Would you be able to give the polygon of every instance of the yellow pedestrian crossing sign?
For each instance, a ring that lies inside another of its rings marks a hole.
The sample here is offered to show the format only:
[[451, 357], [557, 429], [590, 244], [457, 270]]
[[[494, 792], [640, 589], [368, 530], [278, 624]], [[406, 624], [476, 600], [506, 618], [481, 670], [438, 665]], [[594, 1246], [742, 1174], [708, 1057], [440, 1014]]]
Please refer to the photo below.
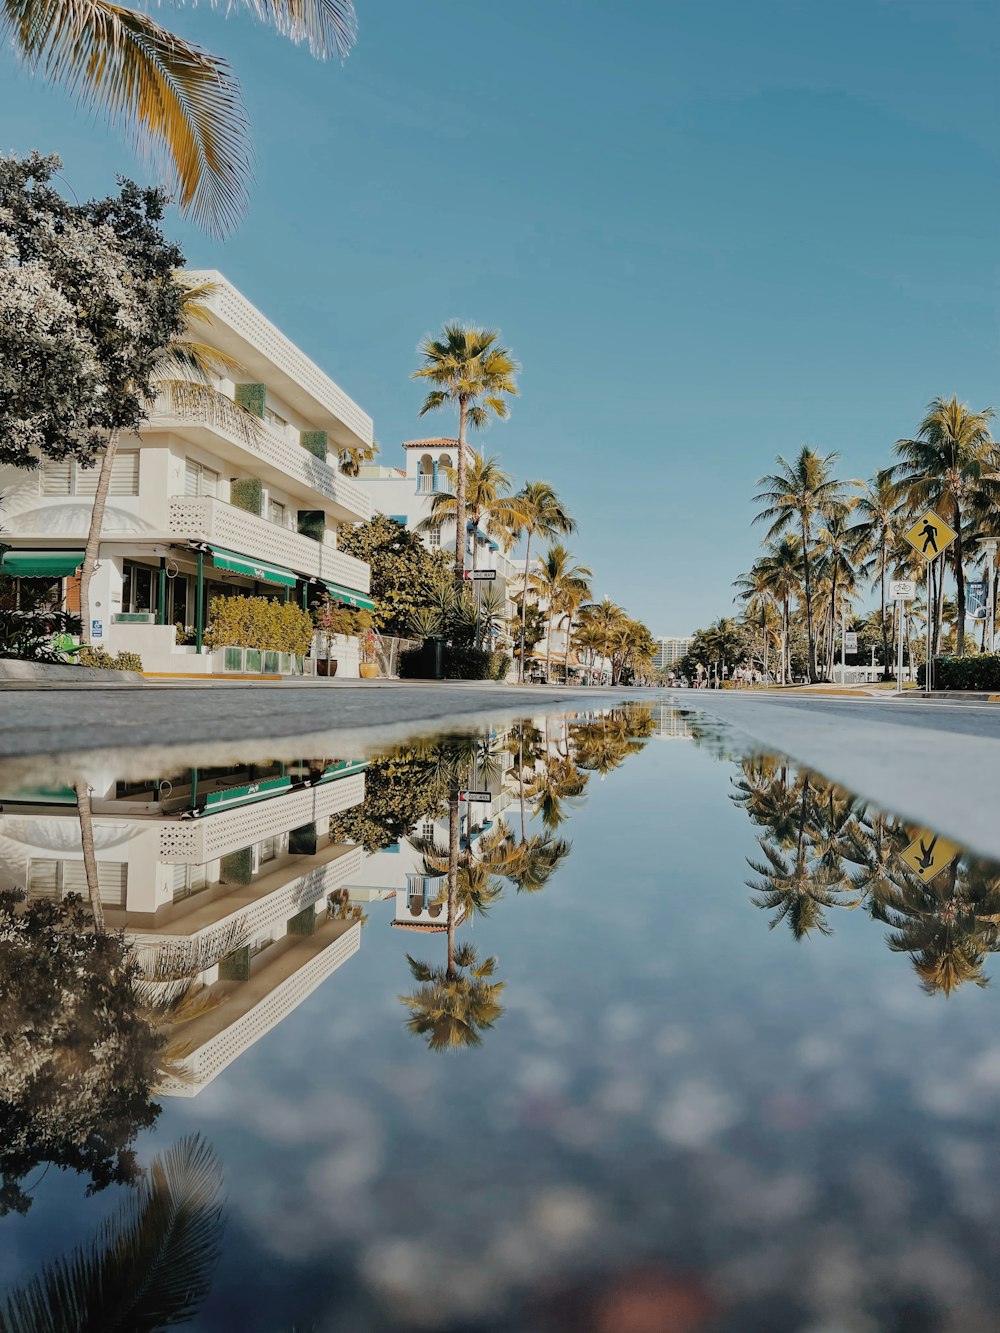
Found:
[[934, 510], [929, 510], [903, 534], [906, 541], [928, 562], [934, 559], [951, 545], [957, 539], [957, 533]]
[[942, 870], [953, 862], [961, 850], [957, 844], [928, 830], [924, 829], [919, 831], [910, 844], [900, 855], [901, 859], [918, 878], [925, 882], [930, 881]]

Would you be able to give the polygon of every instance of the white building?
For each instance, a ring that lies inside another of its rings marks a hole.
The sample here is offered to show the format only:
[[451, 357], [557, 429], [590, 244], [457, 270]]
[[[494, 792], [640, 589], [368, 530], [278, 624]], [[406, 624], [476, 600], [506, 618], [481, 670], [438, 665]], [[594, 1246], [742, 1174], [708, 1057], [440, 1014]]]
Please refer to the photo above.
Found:
[[659, 670], [668, 669], [685, 655], [693, 641], [693, 636], [658, 636], [655, 640], [657, 646], [654, 656], [654, 667]]
[[[449, 470], [457, 465], [458, 440], [446, 436], [404, 442], [406, 469], [375, 465], [362, 466], [357, 483], [365, 489], [375, 510], [394, 519], [413, 532], [430, 515], [435, 494], [450, 493]], [[501, 549], [499, 543], [481, 529], [475, 532], [469, 519], [465, 543], [465, 569], [470, 572], [474, 570], [495, 571], [496, 576], [491, 585], [507, 599], [509, 586], [518, 575], [518, 568]], [[428, 549], [450, 552], [453, 558], [456, 546], [456, 529], [453, 521], [420, 534]], [[472, 463], [473, 449], [467, 445], [466, 461]], [[512, 616], [514, 609], [508, 599], [506, 613]]]
[[[184, 1077], [168, 1079], [160, 1091], [192, 1096], [295, 1007], [360, 947], [361, 923], [328, 908], [329, 895], [359, 876], [363, 850], [329, 840], [330, 818], [364, 800], [364, 762], [344, 762], [317, 769], [304, 762], [180, 771], [153, 781], [119, 781], [113, 773], [92, 776], [93, 827], [100, 892], [109, 929], [122, 929], [136, 945], [146, 973], [154, 976], [157, 959], [211, 987], [211, 1007], [184, 1025]], [[87, 896], [79, 814], [73, 789], [3, 790], [0, 820], [0, 886], [38, 897]]]
[[[365, 488], [338, 470], [338, 450], [372, 443], [372, 419], [218, 272], [191, 272], [189, 277], [215, 285], [206, 302], [209, 322], [197, 325], [196, 336], [238, 361], [244, 378], [217, 384], [224, 396], [210, 413], [176, 395], [159, 399], [140, 437], [122, 438], [114, 465], [96, 573], [91, 586], [92, 640], [111, 651], [138, 651], [147, 672], [180, 675], [242, 668], [252, 672], [292, 670], [296, 664], [275, 654], [226, 662], [222, 650], [204, 652], [202, 641], [211, 598], [229, 593], [265, 595], [307, 604], [326, 592], [353, 607], [371, 607], [369, 566], [338, 550], [340, 529], [369, 519], [372, 503]], [[62, 581], [56, 593], [66, 610], [79, 611], [78, 578], [98, 474], [71, 461], [46, 461], [35, 471], [0, 467], [0, 543], [7, 547], [0, 568], [7, 575]], [[342, 645], [340, 674], [357, 674], [357, 644]], [[261, 420], [250, 441], [237, 413], [236, 402]]]

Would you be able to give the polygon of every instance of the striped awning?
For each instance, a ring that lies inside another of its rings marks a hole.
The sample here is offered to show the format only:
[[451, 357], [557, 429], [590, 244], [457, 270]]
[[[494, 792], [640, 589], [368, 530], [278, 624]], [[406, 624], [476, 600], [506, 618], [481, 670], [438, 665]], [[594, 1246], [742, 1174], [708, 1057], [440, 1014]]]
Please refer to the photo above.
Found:
[[374, 610], [375, 602], [367, 595], [335, 583], [324, 581], [324, 586], [332, 598], [357, 609]]
[[269, 582], [291, 587], [297, 584], [300, 577], [288, 569], [223, 549], [211, 547], [212, 561], [215, 567], [226, 569], [259, 581]]

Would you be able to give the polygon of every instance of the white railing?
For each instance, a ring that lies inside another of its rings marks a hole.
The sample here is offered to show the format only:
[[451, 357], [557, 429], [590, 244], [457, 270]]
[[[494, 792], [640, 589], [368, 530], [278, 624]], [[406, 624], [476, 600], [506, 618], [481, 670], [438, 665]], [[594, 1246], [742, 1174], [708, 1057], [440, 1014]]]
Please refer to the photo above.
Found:
[[171, 534], [191, 540], [203, 540], [242, 555], [289, 568], [293, 572], [338, 583], [366, 595], [370, 587], [370, 567], [362, 561], [303, 535], [282, 527], [213, 497], [171, 497], [169, 504], [168, 528]]
[[317, 493], [354, 520], [367, 521], [371, 518], [372, 502], [369, 493], [354, 481], [345, 477], [329, 464], [263, 421], [249, 420], [232, 401], [220, 393], [207, 405], [203, 395], [186, 400], [183, 389], [160, 394], [149, 422], [151, 428], [180, 430], [193, 425], [209, 429], [230, 443], [278, 470], [297, 483]]
[[417, 477], [417, 494], [430, 494], [437, 492], [436, 478], [431, 474], [420, 473]]

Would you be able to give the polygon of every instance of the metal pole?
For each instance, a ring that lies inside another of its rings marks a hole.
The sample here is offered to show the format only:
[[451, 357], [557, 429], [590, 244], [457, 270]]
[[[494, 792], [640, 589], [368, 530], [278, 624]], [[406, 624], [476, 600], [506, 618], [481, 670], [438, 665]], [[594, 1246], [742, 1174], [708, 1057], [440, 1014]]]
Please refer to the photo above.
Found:
[[992, 652], [994, 648], [995, 630], [995, 565], [997, 550], [997, 542], [991, 540], [986, 543], [987, 559], [987, 610], [988, 644], [987, 651]]
[[897, 651], [897, 693], [903, 693], [903, 654], [904, 632], [904, 617], [905, 603], [900, 599], [897, 603], [898, 613], [898, 625], [897, 632], [898, 636]]
[[159, 563], [157, 598], [157, 624], [163, 626], [166, 622], [166, 558], [161, 555]]
[[926, 642], [925, 669], [925, 693], [930, 693], [932, 689], [931, 634], [931, 575], [932, 561], [928, 561], [926, 567], [925, 590]]
[[195, 640], [196, 652], [200, 654], [203, 646], [204, 614], [204, 553], [199, 550], [197, 556], [196, 594], [195, 617]]
[[842, 605], [841, 626], [841, 656], [842, 660], [841, 681], [842, 685], [846, 685], [846, 607]]

